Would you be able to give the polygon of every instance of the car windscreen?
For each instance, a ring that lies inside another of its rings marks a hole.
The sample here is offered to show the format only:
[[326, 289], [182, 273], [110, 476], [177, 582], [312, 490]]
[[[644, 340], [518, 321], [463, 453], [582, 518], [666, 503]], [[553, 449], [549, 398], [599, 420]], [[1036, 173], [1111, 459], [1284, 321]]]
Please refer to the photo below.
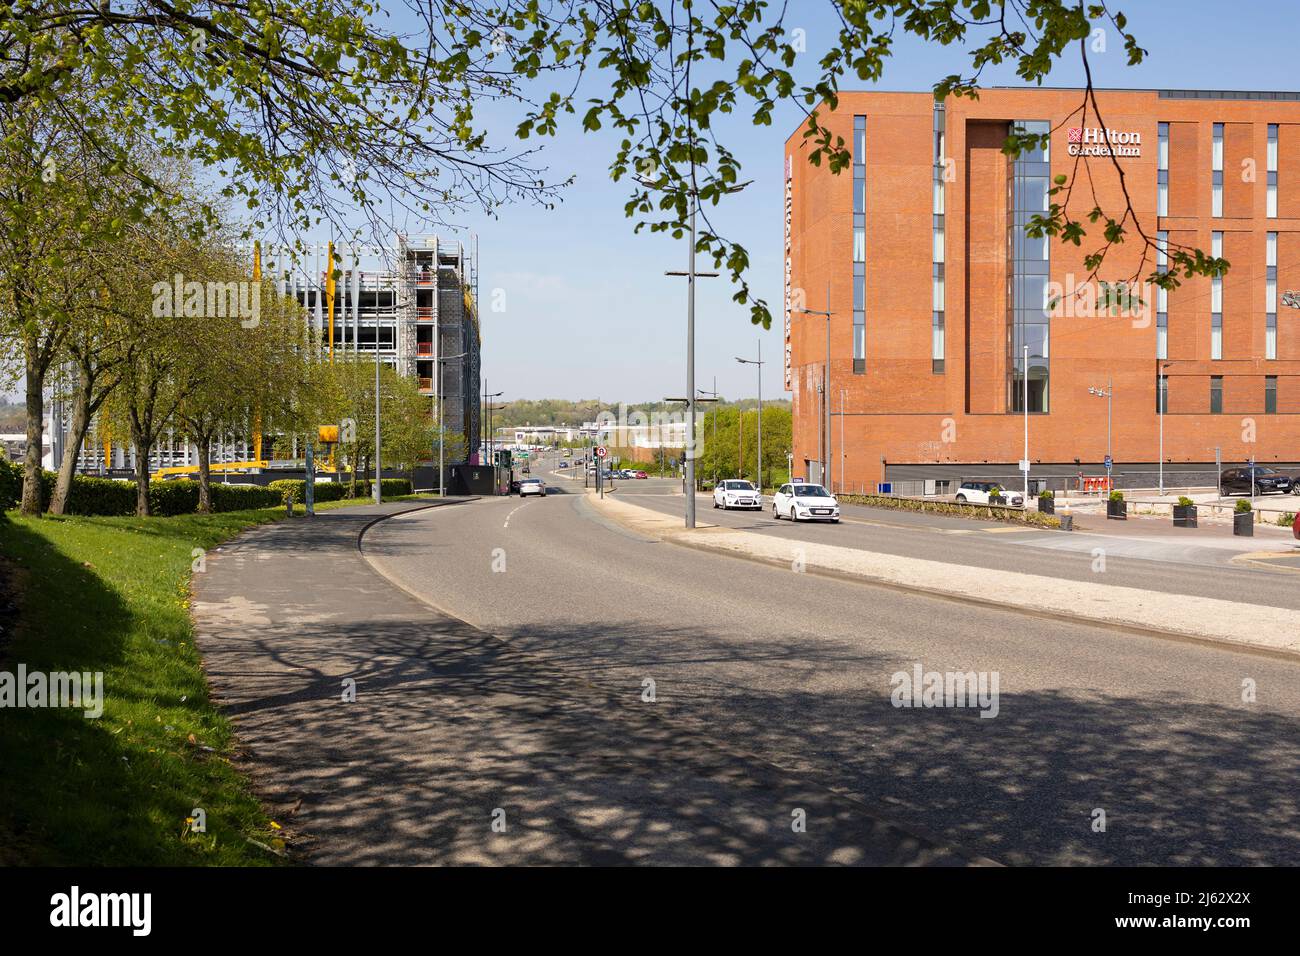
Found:
[[724, 482], [724, 486], [725, 490], [740, 491], [750, 491], [754, 490], [752, 484], [747, 481], [736, 480]]
[[829, 495], [821, 485], [803, 484], [793, 486], [793, 494], [798, 497], [828, 497]]

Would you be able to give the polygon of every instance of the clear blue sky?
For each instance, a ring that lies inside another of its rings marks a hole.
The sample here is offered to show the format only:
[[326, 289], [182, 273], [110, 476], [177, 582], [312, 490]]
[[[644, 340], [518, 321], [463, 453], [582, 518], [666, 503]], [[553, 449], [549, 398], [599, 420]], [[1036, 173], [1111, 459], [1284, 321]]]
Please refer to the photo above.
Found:
[[[582, 133], [576, 121], [546, 145], [545, 160], [555, 180], [574, 173], [578, 178], [557, 210], [516, 207], [503, 210], [497, 222], [470, 216], [465, 224], [480, 235], [483, 298], [498, 288], [505, 291], [505, 313], [484, 312], [484, 371], [494, 391], [505, 389], [505, 398], [540, 397], [648, 400], [684, 393], [685, 280], [663, 277], [664, 270], [685, 267], [686, 242], [644, 232], [637, 236], [622, 210], [627, 190], [607, 176], [612, 137]], [[1118, 0], [1149, 59], [1139, 67], [1128, 67], [1120, 40], [1109, 36], [1106, 53], [1092, 55], [1093, 81], [1100, 87], [1250, 89], [1277, 90], [1300, 89], [1295, 67], [1294, 3], [1277, 0], [1228, 5], [1200, 0]], [[732, 302], [727, 278], [700, 280], [697, 301], [697, 382], [707, 389], [714, 375], [725, 397], [752, 397], [756, 390], [754, 367], [737, 365], [734, 355], [754, 355], [760, 336], [765, 359], [764, 395], [784, 397], [779, 378], [783, 141], [802, 118], [794, 106], [780, 111], [770, 128], [735, 122], [728, 127], [727, 143], [745, 166], [741, 177], [755, 182], [714, 215], [715, 226], [746, 243], [752, 258], [751, 284], [772, 306], [777, 322], [765, 333], [750, 324], [747, 309]], [[878, 89], [927, 91], [939, 77], [966, 68], [962, 51], [901, 38]], [[788, 23], [807, 30], [809, 59], [815, 59], [835, 38], [826, 0], [798, 0]], [[1083, 83], [1075, 53], [1052, 74], [1050, 86], [1071, 86]], [[986, 86], [1018, 83], [1012, 69], [985, 72]]]
[[[505, 398], [600, 398], [608, 402], [651, 400], [684, 393], [685, 279], [664, 277], [664, 270], [685, 268], [686, 243], [661, 234], [633, 234], [633, 221], [624, 217], [625, 185], [611, 182], [607, 168], [617, 140], [607, 132], [582, 134], [578, 115], [546, 141], [541, 159], [551, 181], [577, 176], [556, 209], [508, 206], [495, 219], [472, 213], [459, 220], [461, 239], [476, 231], [480, 238], [485, 374], [493, 390], [505, 390]], [[1091, 54], [1094, 82], [1100, 87], [1242, 89], [1300, 90], [1295, 64], [1295, 0], [1246, 0], [1232, 5], [1201, 0], [1115, 0], [1150, 56], [1141, 66], [1128, 68], [1119, 38], [1108, 37], [1107, 52]], [[710, 214], [721, 233], [743, 240], [751, 255], [751, 286], [773, 306], [777, 322], [765, 333], [750, 324], [747, 308], [731, 302], [732, 288], [726, 278], [700, 280], [697, 301], [697, 382], [707, 389], [716, 375], [719, 390], [728, 398], [754, 397], [755, 369], [735, 363], [735, 355], [754, 356], [760, 338], [765, 359], [764, 396], [784, 396], [779, 389], [783, 142], [802, 119], [796, 107], [779, 109], [771, 127], [755, 127], [739, 114], [720, 127], [752, 185]], [[879, 89], [927, 91], [943, 75], [966, 70], [965, 48], [928, 46], [900, 33]], [[806, 30], [810, 68], [836, 36], [829, 0], [796, 0], [787, 25]], [[1050, 86], [1075, 86], [1083, 82], [1076, 53], [1070, 53], [1052, 75]], [[491, 139], [512, 146], [514, 122], [503, 114], [487, 124]], [[985, 71], [985, 85], [1016, 85], [1014, 68]], [[505, 312], [489, 311], [494, 289], [504, 291]]]

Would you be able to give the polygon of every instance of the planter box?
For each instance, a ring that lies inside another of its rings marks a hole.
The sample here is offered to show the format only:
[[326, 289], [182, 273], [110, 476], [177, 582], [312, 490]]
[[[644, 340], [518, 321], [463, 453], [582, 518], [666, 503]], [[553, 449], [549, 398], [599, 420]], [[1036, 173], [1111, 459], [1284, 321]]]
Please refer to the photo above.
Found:
[[1180, 527], [1197, 528], [1197, 509], [1195, 505], [1187, 506], [1173, 505], [1173, 523], [1175, 527]]
[[1253, 536], [1254, 530], [1254, 523], [1255, 516], [1253, 511], [1234, 513], [1233, 518], [1234, 535], [1241, 536]]
[[1107, 519], [1126, 520], [1127, 516], [1127, 502], [1122, 500], [1118, 501], [1113, 501], [1108, 499], [1106, 503]]
[[1065, 513], [1058, 516], [1058, 520], [1060, 521], [1060, 530], [1065, 531], [1072, 531], [1072, 513]]
[[994, 506], [1005, 506], [1007, 502], [1006, 496], [990, 496], [989, 503]]
[[1055, 514], [1054, 499], [1040, 497], [1037, 499], [1038, 507], [1038, 512], [1046, 514]]

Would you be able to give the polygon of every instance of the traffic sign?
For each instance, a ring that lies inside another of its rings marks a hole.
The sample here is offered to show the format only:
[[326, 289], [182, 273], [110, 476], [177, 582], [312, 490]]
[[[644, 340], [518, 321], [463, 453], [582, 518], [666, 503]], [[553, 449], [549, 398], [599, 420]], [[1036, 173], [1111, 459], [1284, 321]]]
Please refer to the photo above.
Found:
[[1104, 467], [1109, 471], [1113, 466], [1113, 460], [1110, 455], [1106, 455], [1104, 459]]
[[1031, 469], [1031, 465], [1030, 461], [1026, 459], [1022, 459], [1019, 464], [1019, 471], [1028, 473]]
[[608, 453], [608, 449], [604, 446], [597, 446], [595, 449], [595, 453], [596, 457], [603, 459], [607, 457]]

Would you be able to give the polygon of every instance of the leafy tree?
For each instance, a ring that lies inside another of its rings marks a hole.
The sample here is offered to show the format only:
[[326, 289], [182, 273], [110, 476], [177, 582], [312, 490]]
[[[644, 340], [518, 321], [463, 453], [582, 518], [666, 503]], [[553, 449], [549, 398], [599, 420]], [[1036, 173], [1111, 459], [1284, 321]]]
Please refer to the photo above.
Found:
[[[580, 113], [584, 132], [610, 126], [623, 135], [609, 168], [613, 179], [632, 183], [625, 211], [639, 229], [685, 236], [691, 208], [698, 202], [703, 222], [696, 249], [730, 272], [737, 302], [750, 304], [753, 323], [771, 326], [768, 304], [753, 296], [745, 277], [750, 257], [744, 246], [721, 236], [710, 223], [708, 209], [743, 187], [741, 164], [714, 126], [719, 118], [747, 109], [755, 125], [768, 126], [779, 103], [794, 104], [805, 114], [805, 160], [839, 173], [852, 167], [849, 146], [825, 124], [845, 81], [878, 82], [902, 32], [941, 46], [964, 46], [967, 68], [935, 79], [935, 98], [978, 97], [980, 77], [988, 66], [1010, 63], [1026, 84], [1041, 84], [1064, 56], [1078, 55], [1087, 81], [1070, 124], [1107, 126], [1093, 89], [1088, 42], [1097, 28], [1115, 31], [1132, 66], [1147, 57], [1123, 13], [1098, 0], [823, 0], [841, 24], [835, 42], [816, 62], [816, 78], [801, 82], [795, 69], [803, 44], [792, 18], [796, 5], [749, 0], [704, 5], [695, 0], [598, 0], [541, 4], [533, 0], [461, 0], [444, 4], [457, 45], [471, 55], [495, 56], [516, 74], [532, 79], [544, 89], [517, 129], [519, 137], [556, 136], [564, 116]], [[1057, 179], [1049, 212], [1030, 223], [1030, 231], [1076, 245], [1095, 243], [1085, 262], [1095, 279], [1112, 247], [1135, 237], [1143, 248], [1133, 279], [1150, 265], [1147, 281], [1170, 290], [1191, 275], [1224, 275], [1228, 262], [1189, 247], [1170, 245], [1167, 272], [1155, 268], [1155, 231], [1142, 224], [1126, 194], [1121, 208], [1106, 209], [1088, 200], [1091, 163], [1110, 162], [1123, 183], [1124, 171], [1114, 156], [1097, 160], [1081, 157], [1071, 176]], [[1044, 137], [1012, 134], [1003, 150], [1015, 156]]]

